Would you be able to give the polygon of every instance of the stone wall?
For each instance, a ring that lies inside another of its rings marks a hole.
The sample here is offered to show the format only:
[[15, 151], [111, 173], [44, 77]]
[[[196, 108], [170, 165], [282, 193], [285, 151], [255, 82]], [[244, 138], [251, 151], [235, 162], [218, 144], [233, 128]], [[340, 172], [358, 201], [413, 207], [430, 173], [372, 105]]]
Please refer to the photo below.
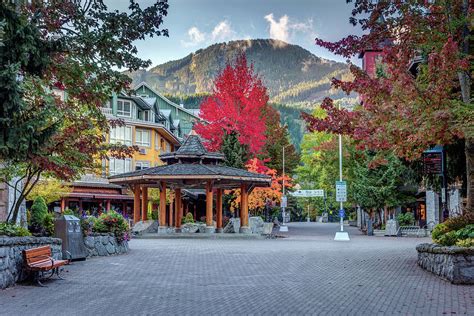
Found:
[[13, 285], [17, 282], [25, 280], [28, 276], [24, 269], [22, 251], [26, 249], [34, 248], [46, 245], [50, 245], [52, 249], [52, 256], [56, 259], [61, 259], [62, 255], [61, 245], [62, 243], [61, 239], [45, 237], [12, 237], [0, 236], [0, 288], [3, 289]]
[[453, 247], [448, 247], [427, 243], [416, 246], [418, 253], [418, 265], [423, 268], [441, 277], [450, 281], [455, 284], [474, 284], [474, 247], [466, 248], [451, 246]]
[[128, 241], [118, 242], [113, 234], [92, 234], [84, 238], [84, 242], [87, 254], [87, 257], [100, 256], [106, 256], [122, 254], [127, 253], [129, 250]]

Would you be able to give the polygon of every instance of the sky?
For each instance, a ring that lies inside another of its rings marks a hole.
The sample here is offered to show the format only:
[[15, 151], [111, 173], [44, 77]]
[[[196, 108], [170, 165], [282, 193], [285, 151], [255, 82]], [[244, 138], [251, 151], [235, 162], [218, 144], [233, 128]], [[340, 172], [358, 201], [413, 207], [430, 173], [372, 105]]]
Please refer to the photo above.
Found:
[[[353, 4], [346, 4], [346, 0], [169, 0], [169, 6], [168, 14], [164, 19], [163, 28], [169, 29], [169, 38], [163, 37], [154, 37], [136, 43], [141, 58], [151, 60], [153, 66], [172, 60], [180, 59], [197, 50], [215, 43], [226, 42], [231, 40], [272, 38], [282, 40], [291, 44], [299, 45], [320, 57], [343, 62], [345, 59], [334, 55], [325, 49], [315, 45], [314, 38], [319, 37], [325, 40], [335, 41], [351, 34], [361, 34], [360, 30], [348, 23]], [[129, 0], [107, 0], [108, 8], [123, 10], [127, 8]], [[154, 0], [139, 0], [140, 5], [145, 6], [152, 4]]]

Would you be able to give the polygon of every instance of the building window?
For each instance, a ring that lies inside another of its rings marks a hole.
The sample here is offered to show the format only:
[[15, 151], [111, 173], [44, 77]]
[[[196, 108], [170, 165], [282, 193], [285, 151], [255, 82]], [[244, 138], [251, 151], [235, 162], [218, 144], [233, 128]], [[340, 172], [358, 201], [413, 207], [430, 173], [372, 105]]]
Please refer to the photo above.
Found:
[[160, 147], [159, 139], [159, 135], [158, 132], [155, 131], [155, 148], [157, 151]]
[[118, 126], [114, 128], [111, 128], [110, 133], [110, 143], [121, 143], [127, 145], [132, 145], [132, 131], [130, 126]]
[[117, 115], [122, 116], [131, 117], [131, 107], [132, 109], [131, 103], [130, 101], [120, 100], [118, 100], [117, 103]]
[[136, 145], [150, 147], [150, 131], [148, 130], [136, 129], [136, 134], [135, 141]]
[[119, 159], [111, 158], [109, 161], [109, 173], [110, 175], [114, 175], [132, 171], [131, 170], [131, 159]]
[[150, 168], [150, 162], [148, 161], [136, 161], [135, 166], [135, 170], [141, 170], [145, 169]]
[[150, 116], [150, 111], [142, 111], [140, 112], [139, 113], [139, 119], [145, 121], [151, 121], [150, 118], [151, 114]]

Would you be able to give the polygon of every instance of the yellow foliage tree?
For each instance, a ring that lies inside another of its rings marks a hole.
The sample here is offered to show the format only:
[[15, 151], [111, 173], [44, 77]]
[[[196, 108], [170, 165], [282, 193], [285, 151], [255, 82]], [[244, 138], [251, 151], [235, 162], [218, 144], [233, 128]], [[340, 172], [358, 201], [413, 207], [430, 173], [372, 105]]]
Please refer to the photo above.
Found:
[[[246, 166], [248, 171], [267, 175], [272, 178], [271, 185], [272, 186], [264, 188], [258, 187], [253, 190], [249, 196], [248, 201], [250, 211], [251, 210], [260, 210], [264, 208], [267, 202], [275, 203], [279, 204], [281, 201], [282, 194], [283, 180], [285, 184], [285, 188], [292, 188], [292, 179], [286, 175], [285, 177], [277, 175], [277, 171], [275, 169], [271, 169], [265, 166], [263, 161], [262, 161], [257, 158], [252, 158]], [[231, 204], [231, 211], [235, 211], [235, 209], [239, 208], [241, 199], [240, 190], [235, 190], [234, 194], [236, 197]], [[226, 194], [231, 193], [228, 190]]]
[[47, 205], [48, 204], [60, 200], [64, 196], [71, 192], [72, 192], [72, 188], [66, 185], [62, 182], [53, 178], [42, 180], [36, 184], [28, 195], [26, 199], [29, 200], [34, 200], [39, 196], [43, 197]]

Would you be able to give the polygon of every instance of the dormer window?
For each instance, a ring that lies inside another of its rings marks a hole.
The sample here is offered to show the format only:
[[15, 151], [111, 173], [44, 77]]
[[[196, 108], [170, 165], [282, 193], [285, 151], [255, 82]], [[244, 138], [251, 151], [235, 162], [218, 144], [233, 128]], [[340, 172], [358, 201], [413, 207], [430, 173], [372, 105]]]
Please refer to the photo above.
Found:
[[144, 121], [148, 121], [146, 122], [150, 121], [150, 111], [146, 110], [148, 111], [143, 111], [139, 112], [139, 119], [143, 120]]
[[131, 107], [132, 109], [131, 103], [130, 101], [122, 100], [118, 100], [117, 103], [117, 115], [121, 116], [130, 117], [131, 117]]

